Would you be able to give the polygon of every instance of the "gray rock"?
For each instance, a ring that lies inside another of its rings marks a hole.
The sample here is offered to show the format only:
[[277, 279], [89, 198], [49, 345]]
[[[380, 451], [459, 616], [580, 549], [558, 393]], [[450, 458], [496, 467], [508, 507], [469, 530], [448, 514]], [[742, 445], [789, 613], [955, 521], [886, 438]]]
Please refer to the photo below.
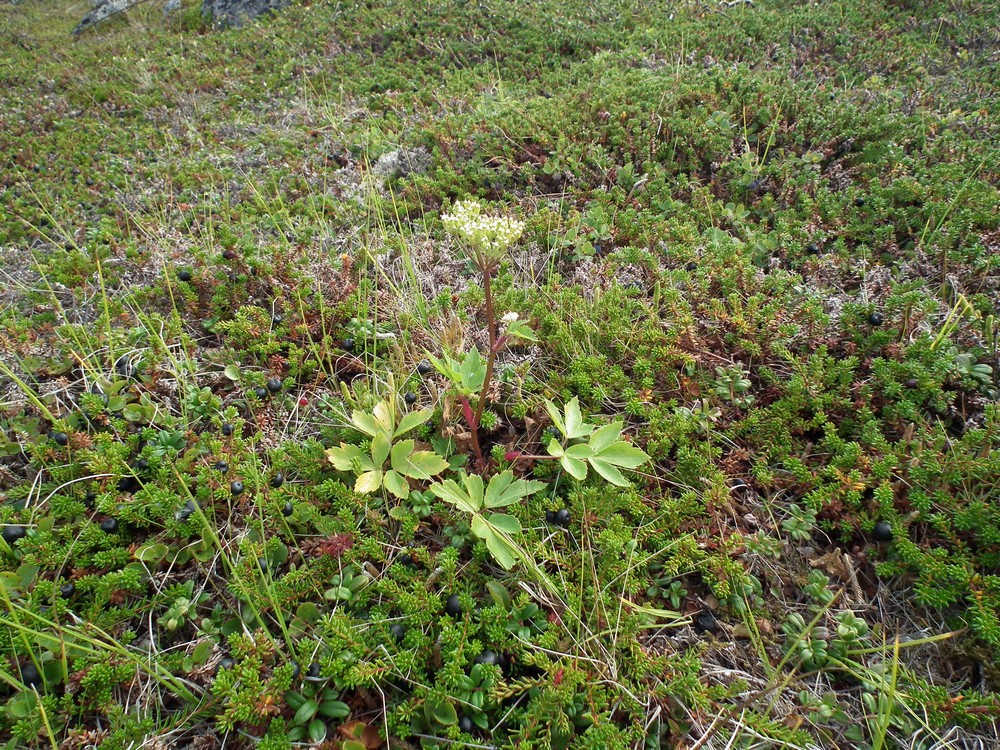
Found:
[[[202, 0], [202, 11], [212, 19], [215, 25], [225, 27], [241, 25], [269, 12], [276, 12], [289, 4], [290, 0]], [[73, 31], [73, 35], [78, 35], [112, 16], [122, 12], [146, 0], [94, 0], [92, 10], [86, 14]], [[181, 0], [167, 0], [163, 9], [164, 15], [180, 9], [182, 5]]]
[[76, 27], [72, 30], [72, 35], [78, 35], [95, 25], [105, 20], [111, 16], [124, 11], [143, 0], [98, 0], [94, 3], [94, 7], [84, 16]]
[[388, 152], [379, 157], [372, 168], [374, 174], [383, 179], [389, 179], [395, 177], [406, 177], [412, 174], [421, 174], [427, 171], [431, 162], [431, 155], [421, 147], [413, 150], [398, 149]]
[[287, 6], [291, 0], [203, 0], [202, 6], [203, 12], [210, 15], [216, 25], [227, 27], [234, 26], [239, 26], [269, 12], [276, 12]]

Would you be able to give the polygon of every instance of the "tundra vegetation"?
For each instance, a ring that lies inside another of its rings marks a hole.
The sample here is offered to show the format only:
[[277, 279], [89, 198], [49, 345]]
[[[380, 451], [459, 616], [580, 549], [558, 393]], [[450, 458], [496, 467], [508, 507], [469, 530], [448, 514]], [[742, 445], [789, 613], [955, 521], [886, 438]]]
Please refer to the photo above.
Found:
[[193, 0], [168, 15], [153, 1], [70, 38], [80, 7], [62, 0], [0, 4], [0, 748], [136, 748], [639, 748], [980, 748], [1000, 745], [1000, 410], [997, 381], [1000, 290], [1000, 11], [980, 0], [693, 1], [566, 0], [300, 3], [240, 29], [212, 29]]

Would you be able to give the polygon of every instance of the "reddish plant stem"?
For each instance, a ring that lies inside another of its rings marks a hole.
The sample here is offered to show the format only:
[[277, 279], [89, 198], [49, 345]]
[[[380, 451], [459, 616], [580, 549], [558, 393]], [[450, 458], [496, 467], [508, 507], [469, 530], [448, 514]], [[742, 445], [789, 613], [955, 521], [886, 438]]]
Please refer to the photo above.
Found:
[[491, 282], [492, 268], [484, 265], [481, 269], [483, 273], [483, 282], [489, 343], [486, 370], [483, 387], [477, 402], [473, 422], [469, 425], [472, 434], [473, 448], [478, 462], [481, 468], [485, 468], [485, 463], [480, 444], [478, 432], [481, 419], [485, 406], [487, 393], [491, 384], [497, 352], [497, 345], [495, 321], [495, 313], [491, 288]]

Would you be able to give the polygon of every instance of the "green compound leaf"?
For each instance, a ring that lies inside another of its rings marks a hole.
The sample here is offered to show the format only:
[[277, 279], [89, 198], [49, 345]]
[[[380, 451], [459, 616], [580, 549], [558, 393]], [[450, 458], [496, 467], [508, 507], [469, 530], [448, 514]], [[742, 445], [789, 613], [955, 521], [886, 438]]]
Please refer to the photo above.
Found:
[[426, 409], [419, 411], [411, 412], [405, 415], [391, 436], [394, 438], [401, 436], [429, 420], [433, 413], [431, 410]]
[[492, 478], [487, 488], [483, 505], [487, 508], [504, 507], [543, 489], [546, 485], [541, 482], [529, 480], [514, 480], [513, 472], [508, 470]]

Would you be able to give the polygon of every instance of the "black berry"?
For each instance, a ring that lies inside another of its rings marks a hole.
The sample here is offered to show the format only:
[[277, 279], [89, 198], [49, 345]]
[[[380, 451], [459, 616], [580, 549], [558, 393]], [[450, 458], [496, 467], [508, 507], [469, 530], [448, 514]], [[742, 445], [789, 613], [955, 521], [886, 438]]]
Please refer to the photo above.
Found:
[[342, 340], [341, 345], [342, 349], [349, 352], [354, 350], [355, 346], [355, 340], [352, 338], [346, 338]]
[[192, 279], [192, 275], [190, 271], [186, 269], [183, 269], [177, 272], [177, 277], [181, 282], [188, 282]]
[[293, 668], [292, 678], [297, 679], [301, 674], [301, 668], [297, 661], [292, 661], [291, 664]]
[[706, 609], [701, 611], [696, 617], [694, 623], [695, 628], [700, 632], [715, 633], [718, 629], [718, 623], [714, 615], [711, 611]]
[[474, 664], [479, 664], [496, 665], [498, 662], [498, 658], [496, 653], [487, 649], [474, 658]]
[[28, 688], [39, 688], [42, 684], [42, 679], [38, 670], [34, 665], [29, 663], [21, 668], [21, 680]]
[[697, 263], [692, 261], [693, 262], [688, 262], [685, 266], [685, 270], [691, 272], [696, 271], [698, 267]]
[[428, 359], [423, 359], [418, 363], [417, 368], [417, 372], [421, 375], [426, 375], [430, 373], [433, 369], [431, 364]]
[[245, 488], [243, 483], [239, 481], [235, 481], [230, 484], [230, 489], [233, 496], [237, 496], [243, 493]]
[[884, 316], [881, 312], [875, 311], [868, 316], [868, 320], [871, 326], [881, 326], [885, 319]]
[[406, 392], [404, 395], [404, 402], [408, 405], [412, 405], [417, 399], [416, 393], [410, 392]]
[[144, 458], [140, 458], [136, 463], [134, 467], [136, 471], [140, 471], [139, 472], [147, 470], [149, 468], [149, 464], [148, 460]]
[[555, 524], [563, 528], [568, 528], [571, 520], [570, 510], [563, 508], [556, 512], [555, 517]]
[[399, 555], [398, 559], [401, 564], [408, 566], [414, 565], [414, 559], [410, 553], [404, 553]]
[[319, 662], [314, 662], [310, 664], [307, 673], [307, 677], [311, 679], [317, 679], [320, 677], [321, 669]]
[[64, 446], [68, 445], [69, 439], [68, 434], [64, 432], [53, 432], [52, 435], [52, 439], [60, 446]]
[[394, 623], [390, 628], [390, 632], [393, 637], [395, 641], [399, 642], [403, 640], [405, 636], [406, 630], [405, 626], [400, 623]]
[[461, 616], [463, 612], [460, 597], [456, 594], [451, 594], [446, 601], [445, 609], [446, 613], [456, 617]]
[[283, 316], [278, 313], [274, 313], [271, 318], [271, 320], [273, 325], [280, 325], [283, 321]]
[[879, 521], [874, 527], [872, 536], [875, 541], [880, 542], [888, 542], [892, 540], [893, 536], [891, 524], [885, 521]]
[[127, 492], [131, 493], [139, 489], [139, 480], [134, 477], [123, 477], [118, 480], [118, 492]]
[[186, 504], [174, 515], [179, 521], [185, 521], [193, 515], [196, 509], [195, 503], [191, 500], [188, 500]]
[[275, 474], [271, 480], [270, 485], [273, 488], [279, 488], [284, 484], [285, 479], [282, 473], [279, 472]]
[[854, 205], [859, 208], [863, 207], [865, 204], [865, 199], [861, 197], [859, 197], [854, 200]]
[[107, 518], [101, 522], [100, 525], [101, 530], [106, 533], [113, 533], [117, 530], [118, 524], [117, 520], [113, 518]]
[[909, 378], [904, 384], [906, 388], [910, 389], [914, 389], [918, 387], [918, 381], [914, 378]]
[[463, 732], [468, 733], [472, 733], [475, 727], [472, 720], [467, 716], [463, 715], [459, 720], [458, 725], [459, 729]]
[[807, 253], [814, 255], [819, 254], [820, 250], [819, 246], [814, 243], [810, 243], [806, 248]]
[[59, 592], [60, 596], [67, 599], [72, 597], [76, 590], [75, 586], [72, 582], [68, 582], [59, 587]]
[[216, 672], [220, 669], [228, 670], [235, 667], [236, 661], [231, 657], [226, 656], [219, 663]]
[[227, 260], [233, 260], [237, 257], [237, 253], [232, 249], [228, 249], [223, 253], [223, 257]]
[[281, 511], [283, 516], [288, 517], [292, 515], [294, 511], [294, 507], [291, 501], [286, 501]]
[[266, 386], [268, 391], [272, 393], [277, 393], [281, 391], [282, 387], [282, 382], [280, 378], [274, 377], [268, 380]]
[[10, 526], [5, 526], [1, 534], [4, 541], [9, 545], [13, 545], [18, 540], [26, 536], [26, 530], [24, 526], [18, 525], [8, 525]]
[[255, 396], [259, 399], [266, 399], [269, 393], [266, 387], [259, 386], [254, 389]]
[[226, 423], [221, 426], [221, 433], [225, 436], [232, 436], [235, 430], [233, 425], [229, 423]]
[[259, 557], [257, 560], [258, 567], [262, 573], [266, 573], [269, 567], [268, 562], [265, 557]]
[[221, 473], [228, 473], [229, 469], [228, 463], [224, 461], [220, 461], [215, 464], [214, 468]]
[[556, 512], [552, 510], [545, 510], [545, 519], [548, 524], [555, 524], [556, 520]]

